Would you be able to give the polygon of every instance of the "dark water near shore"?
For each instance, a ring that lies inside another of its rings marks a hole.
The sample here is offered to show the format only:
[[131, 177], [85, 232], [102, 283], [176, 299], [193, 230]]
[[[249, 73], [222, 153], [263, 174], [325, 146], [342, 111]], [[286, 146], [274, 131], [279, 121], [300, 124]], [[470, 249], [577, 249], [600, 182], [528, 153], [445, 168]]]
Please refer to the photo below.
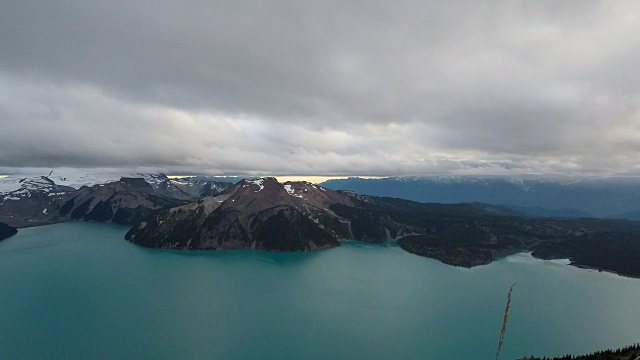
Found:
[[482, 267], [467, 269], [451, 267], [434, 260], [415, 256], [391, 245], [372, 246], [349, 241], [336, 249], [306, 253], [269, 253], [256, 251], [184, 252], [143, 249], [123, 240], [127, 228], [100, 224], [70, 223], [19, 230], [19, 234], [0, 243], [0, 354], [6, 359], [259, 359], [494, 359], [508, 288], [516, 280], [507, 332], [501, 359], [511, 359], [531, 354], [551, 356], [629, 345], [640, 340], [640, 280], [571, 267], [560, 263], [536, 260], [522, 253]]

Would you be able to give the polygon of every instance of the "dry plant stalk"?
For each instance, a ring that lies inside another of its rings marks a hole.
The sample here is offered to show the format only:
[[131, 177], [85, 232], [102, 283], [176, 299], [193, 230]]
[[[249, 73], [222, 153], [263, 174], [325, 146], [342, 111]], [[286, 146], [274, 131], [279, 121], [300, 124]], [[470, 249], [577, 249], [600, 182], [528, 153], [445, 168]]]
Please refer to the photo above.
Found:
[[511, 300], [512, 291], [516, 283], [514, 283], [510, 288], [509, 292], [508, 293], [507, 301], [504, 313], [503, 321], [499, 340], [496, 356], [496, 360], [498, 359], [504, 339], [505, 332], [506, 330], [506, 326], [508, 318], [508, 314]]

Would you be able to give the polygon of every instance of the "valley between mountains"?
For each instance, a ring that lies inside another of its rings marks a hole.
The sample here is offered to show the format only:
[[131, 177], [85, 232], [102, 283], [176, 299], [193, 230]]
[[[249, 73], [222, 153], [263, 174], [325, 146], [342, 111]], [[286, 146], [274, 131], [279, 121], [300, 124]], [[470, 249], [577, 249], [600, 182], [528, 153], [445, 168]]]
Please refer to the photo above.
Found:
[[403, 249], [414, 254], [435, 259], [450, 265], [468, 267], [488, 264], [498, 258], [525, 251], [544, 259], [568, 258], [574, 266], [593, 268], [630, 276], [640, 276], [640, 222], [612, 219], [535, 217], [504, 206], [479, 203], [446, 204], [422, 203], [395, 198], [368, 196], [349, 191], [336, 191], [306, 182], [279, 182], [274, 178], [242, 180], [234, 184], [214, 178], [201, 177], [170, 179], [163, 175], [132, 175], [97, 184], [76, 186], [60, 185], [48, 177], [25, 178], [13, 183], [14, 189], [0, 194], [0, 221], [17, 228], [68, 221], [93, 221], [132, 225], [125, 238], [132, 243], [149, 248], [196, 250], [258, 249], [268, 251], [304, 251], [324, 249], [340, 246], [340, 240], [356, 240], [371, 243], [394, 241]]

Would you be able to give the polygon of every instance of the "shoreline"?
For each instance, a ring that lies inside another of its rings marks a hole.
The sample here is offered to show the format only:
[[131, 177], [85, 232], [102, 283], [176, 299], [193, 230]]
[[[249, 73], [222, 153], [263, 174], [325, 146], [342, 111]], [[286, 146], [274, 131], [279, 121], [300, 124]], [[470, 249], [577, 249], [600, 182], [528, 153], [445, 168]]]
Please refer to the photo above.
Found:
[[[525, 249], [520, 251], [498, 256], [486, 263], [471, 265], [459, 265], [447, 263], [436, 257], [432, 257], [414, 253], [403, 249], [405, 252], [418, 256], [439, 261], [448, 266], [467, 268], [469, 269], [475, 267], [488, 265], [496, 261], [502, 260], [520, 254], [527, 254], [532, 258], [543, 261], [551, 261], [562, 265], [566, 265], [585, 270], [589, 270], [616, 275], [620, 277], [631, 279], [640, 279], [640, 274], [630, 274], [608, 269], [576, 263], [568, 258], [555, 258], [547, 259], [534, 256], [530, 250]], [[19, 226], [12, 226], [19, 230], [23, 229], [67, 223], [87, 223], [104, 224], [124, 226], [130, 227], [132, 225], [106, 222], [95, 222], [79, 221], [71, 219], [59, 219], [50, 221], [39, 221], [29, 224], [22, 224]], [[388, 247], [388, 243], [392, 243], [397, 247], [402, 248], [402, 246], [398, 245], [397, 240], [391, 240], [380, 243], [373, 243], [365, 242], [353, 239], [339, 239], [337, 243], [350, 242], [356, 242], [368, 245], [384, 245], [381, 247]], [[164, 248], [157, 248], [141, 246], [141, 247], [149, 249], [180, 251], [214, 251], [237, 250], [245, 250], [243, 249], [186, 249]], [[301, 251], [277, 251], [261, 250], [271, 252], [302, 252], [327, 250], [335, 247], [328, 247], [326, 248], [320, 248]], [[558, 262], [560, 259], [569, 262]], [[138, 244], [133, 244], [139, 246]], [[251, 250], [251, 248], [246, 249]]]

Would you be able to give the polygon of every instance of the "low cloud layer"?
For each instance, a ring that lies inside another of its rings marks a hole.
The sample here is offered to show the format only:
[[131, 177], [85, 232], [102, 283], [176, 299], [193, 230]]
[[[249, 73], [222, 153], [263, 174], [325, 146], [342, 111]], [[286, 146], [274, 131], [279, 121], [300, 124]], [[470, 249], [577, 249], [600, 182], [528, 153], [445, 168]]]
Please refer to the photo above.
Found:
[[445, 2], [406, 1], [379, 3], [368, 1], [253, 1], [67, 1], [24, 0], [7, 2], [0, 14], [0, 173], [35, 167], [153, 168], [170, 173], [378, 175], [423, 174], [498, 174], [547, 173], [640, 175], [640, 69], [640, 3], [635, 1]]

